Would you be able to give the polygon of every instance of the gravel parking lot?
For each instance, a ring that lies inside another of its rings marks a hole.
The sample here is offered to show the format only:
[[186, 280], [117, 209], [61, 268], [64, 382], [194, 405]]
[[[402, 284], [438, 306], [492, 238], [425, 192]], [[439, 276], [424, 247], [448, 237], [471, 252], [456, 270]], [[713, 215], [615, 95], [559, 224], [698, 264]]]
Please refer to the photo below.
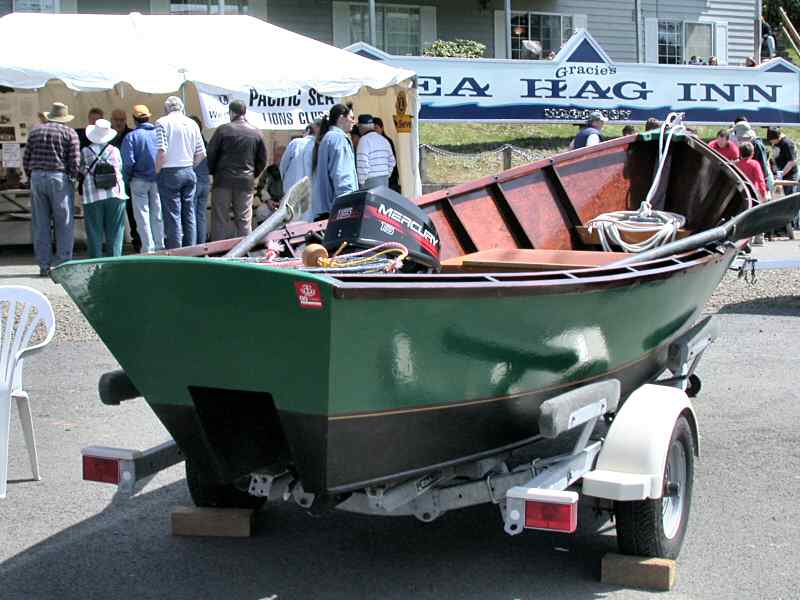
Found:
[[[169, 513], [177, 505], [190, 503], [180, 465], [158, 474], [135, 498], [115, 498], [111, 486], [81, 482], [80, 449], [90, 444], [142, 448], [164, 441], [166, 433], [142, 400], [106, 408], [95, 396], [98, 375], [117, 364], [60, 288], [47, 280], [30, 279], [33, 267], [4, 265], [0, 256], [0, 283], [29, 283], [43, 289], [53, 301], [60, 322], [56, 342], [26, 364], [26, 378], [33, 402], [43, 480], [32, 483], [16, 412], [12, 411], [9, 497], [0, 502], [0, 600], [31, 600], [103, 598], [160, 599], [364, 598], [633, 599], [648, 598], [693, 599], [798, 598], [795, 538], [800, 534], [800, 506], [796, 501], [800, 475], [796, 427], [800, 414], [800, 395], [796, 387], [797, 343], [800, 333], [800, 269], [759, 271], [755, 286], [728, 276], [706, 308], [717, 313], [722, 335], [700, 365], [703, 389], [695, 404], [701, 424], [701, 448], [689, 534], [679, 561], [677, 589], [657, 594], [601, 585], [598, 581], [600, 557], [616, 548], [613, 531], [584, 510], [577, 536], [531, 533], [511, 538], [504, 534], [495, 507], [485, 506], [454, 512], [427, 526], [411, 518], [381, 519], [336, 512], [315, 518], [288, 504], [270, 506], [258, 516], [256, 536], [249, 539], [174, 538], [169, 534]], [[799, 243], [785, 249], [797, 254]]]

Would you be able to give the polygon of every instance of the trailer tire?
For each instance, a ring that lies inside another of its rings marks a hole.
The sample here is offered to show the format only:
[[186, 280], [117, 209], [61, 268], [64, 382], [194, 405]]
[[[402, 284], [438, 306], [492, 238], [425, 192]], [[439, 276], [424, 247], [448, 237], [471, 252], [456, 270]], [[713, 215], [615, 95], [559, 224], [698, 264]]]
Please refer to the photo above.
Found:
[[231, 484], [210, 484], [200, 481], [196, 471], [192, 466], [192, 462], [186, 459], [186, 479], [191, 498], [197, 507], [232, 508], [261, 509], [267, 498], [252, 496]]
[[[686, 417], [682, 415], [677, 419], [670, 441], [663, 482], [665, 493], [661, 498], [636, 501], [615, 501], [614, 506], [618, 545], [621, 553], [630, 555], [673, 559], [677, 557], [681, 549], [687, 529], [691, 503], [695, 452], [692, 431]], [[677, 482], [679, 489], [673, 487]]]

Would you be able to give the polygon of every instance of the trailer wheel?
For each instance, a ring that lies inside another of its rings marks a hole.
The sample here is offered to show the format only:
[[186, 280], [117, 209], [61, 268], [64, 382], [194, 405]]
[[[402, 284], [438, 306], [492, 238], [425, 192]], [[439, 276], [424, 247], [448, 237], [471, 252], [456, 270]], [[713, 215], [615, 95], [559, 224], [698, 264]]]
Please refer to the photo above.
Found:
[[267, 498], [252, 496], [230, 484], [209, 484], [201, 482], [190, 460], [186, 460], [186, 481], [192, 499], [195, 505], [199, 507], [236, 508], [258, 509], [262, 507]]
[[690, 510], [694, 468], [694, 444], [691, 429], [685, 416], [680, 416], [676, 422], [670, 442], [663, 481], [664, 489], [662, 498], [637, 501], [618, 501], [614, 503], [618, 545], [620, 553], [639, 556], [668, 558], [673, 559], [678, 556], [686, 533]]

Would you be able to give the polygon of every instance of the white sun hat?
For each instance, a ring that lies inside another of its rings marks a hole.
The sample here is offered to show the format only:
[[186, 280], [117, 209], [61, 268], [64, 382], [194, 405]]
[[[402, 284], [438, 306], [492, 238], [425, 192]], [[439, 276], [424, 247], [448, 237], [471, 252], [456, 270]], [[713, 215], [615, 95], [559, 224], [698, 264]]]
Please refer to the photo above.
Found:
[[103, 119], [98, 119], [94, 125], [88, 125], [86, 128], [86, 136], [91, 142], [99, 144], [108, 143], [116, 137], [117, 131], [113, 129], [110, 121]]

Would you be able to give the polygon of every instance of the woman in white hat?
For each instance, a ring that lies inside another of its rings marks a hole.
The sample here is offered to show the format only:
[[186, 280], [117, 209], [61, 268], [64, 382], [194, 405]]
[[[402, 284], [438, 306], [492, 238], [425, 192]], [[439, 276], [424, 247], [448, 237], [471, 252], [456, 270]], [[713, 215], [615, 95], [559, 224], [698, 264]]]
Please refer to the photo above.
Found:
[[[99, 118], [94, 124], [86, 127], [86, 136], [90, 144], [81, 151], [81, 170], [85, 177], [83, 188], [84, 219], [90, 258], [96, 258], [103, 256], [121, 256], [124, 236], [125, 202], [127, 198], [124, 187], [122, 172], [122, 162], [119, 150], [111, 144], [117, 134], [108, 120]], [[105, 240], [105, 253], [102, 251]]]

